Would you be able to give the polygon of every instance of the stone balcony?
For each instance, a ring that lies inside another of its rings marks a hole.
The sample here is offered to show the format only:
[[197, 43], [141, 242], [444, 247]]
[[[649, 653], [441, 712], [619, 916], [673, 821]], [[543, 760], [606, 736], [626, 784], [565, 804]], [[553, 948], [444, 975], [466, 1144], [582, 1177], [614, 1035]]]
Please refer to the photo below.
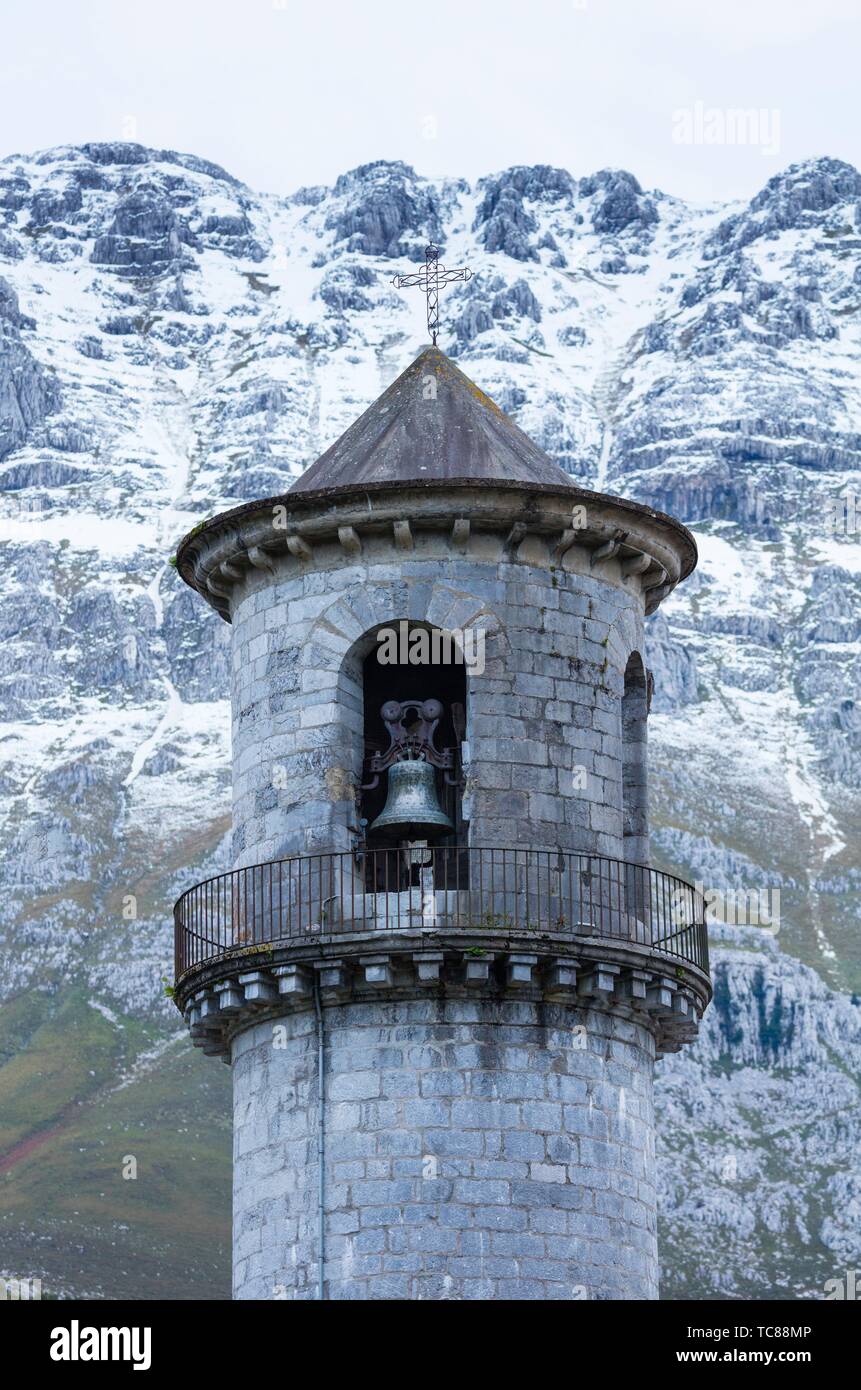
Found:
[[357, 851], [312, 855], [239, 869], [193, 886], [175, 904], [176, 998], [196, 1045], [229, 1061], [230, 1039], [253, 1019], [313, 1005], [315, 994], [339, 1002], [352, 998], [397, 998], [431, 991], [463, 996], [479, 990], [492, 997], [511, 991], [530, 999], [566, 1000], [586, 1008], [607, 1008], [650, 1023], [658, 1054], [675, 1051], [696, 1035], [698, 1022], [711, 997], [703, 899], [689, 884], [645, 866], [564, 851], [467, 848]]

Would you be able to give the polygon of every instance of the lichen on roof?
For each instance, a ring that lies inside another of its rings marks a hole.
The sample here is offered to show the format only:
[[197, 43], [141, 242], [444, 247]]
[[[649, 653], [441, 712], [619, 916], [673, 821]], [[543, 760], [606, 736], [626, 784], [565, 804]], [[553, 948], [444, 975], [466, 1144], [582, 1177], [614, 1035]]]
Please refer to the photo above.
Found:
[[[457, 478], [518, 481], [556, 486], [572, 483], [570, 477], [437, 347], [426, 347], [397, 379], [298, 480], [290, 491], [296, 492], [386, 482]], [[427, 393], [426, 382], [431, 374], [437, 383], [435, 391]]]

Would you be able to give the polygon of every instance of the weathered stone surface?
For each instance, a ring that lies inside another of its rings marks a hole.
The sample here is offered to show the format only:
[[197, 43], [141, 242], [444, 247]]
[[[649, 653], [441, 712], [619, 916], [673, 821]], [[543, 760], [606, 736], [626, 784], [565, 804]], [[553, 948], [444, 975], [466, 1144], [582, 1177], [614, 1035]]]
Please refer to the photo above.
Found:
[[596, 194], [592, 219], [595, 231], [602, 234], [614, 234], [632, 227], [644, 228], [658, 221], [657, 211], [653, 202], [643, 195], [639, 183], [633, 175], [624, 170], [604, 170], [579, 181], [578, 192], [581, 197], [591, 197]]
[[421, 237], [432, 242], [441, 241], [440, 206], [436, 189], [417, 176], [411, 167], [400, 162], [379, 161], [358, 168], [338, 178], [334, 190], [336, 210], [329, 215], [326, 225], [334, 231], [336, 241], [347, 241], [351, 250], [377, 256], [397, 256], [418, 246]]
[[158, 275], [180, 261], [183, 244], [192, 244], [193, 238], [188, 228], [176, 214], [170, 201], [160, 190], [141, 187], [119, 201], [112, 220], [106, 231], [96, 239], [91, 255], [92, 262], [110, 267], [123, 276], [148, 277]]
[[31, 430], [60, 406], [60, 390], [54, 378], [34, 357], [22, 339], [20, 329], [36, 325], [20, 313], [17, 295], [9, 284], [0, 276], [0, 460], [26, 442]]
[[549, 202], [570, 201], [577, 182], [564, 170], [543, 166], [526, 167], [520, 166], [508, 170], [498, 176], [481, 180], [479, 186], [484, 195], [476, 215], [474, 226], [486, 250], [491, 253], [502, 252], [520, 261], [539, 261], [538, 250], [530, 238], [537, 229], [536, 219], [524, 204], [539, 201]]
[[[564, 472], [436, 347], [428, 347], [306, 472], [291, 490], [298, 494], [318, 489], [397, 481], [401, 479], [490, 478], [561, 485], [568, 481]], [[528, 290], [524, 285], [521, 299], [528, 304]]]
[[[469, 672], [471, 824], [475, 842], [599, 853], [626, 858], [622, 818], [621, 703], [626, 662], [643, 644], [643, 600], [636, 592], [591, 575], [567, 575], [554, 586], [552, 573], [532, 570], [528, 598], [521, 566], [509, 561], [491, 566], [454, 550], [442, 563], [404, 554], [393, 547], [388, 562], [353, 564], [327, 571], [327, 594], [317, 596], [316, 574], [299, 574], [259, 586], [238, 604], [233, 616], [234, 686], [234, 832], [243, 847], [238, 862], [249, 864], [321, 848], [346, 849], [356, 829], [354, 799], [361, 769], [361, 724], [333, 692], [343, 689], [350, 651], [373, 627], [405, 618], [451, 627], [473, 625], [486, 632], [484, 673]], [[578, 595], [592, 616], [586, 620], [550, 606], [561, 595]], [[326, 637], [347, 620], [349, 631], [343, 643], [330, 644]], [[364, 597], [365, 610], [351, 614], [357, 588]], [[587, 802], [594, 808], [585, 825], [576, 810]], [[504, 690], [511, 706], [499, 721]], [[501, 681], [494, 664], [503, 651]], [[277, 677], [283, 653], [286, 679]], [[493, 599], [486, 599], [491, 575]]]
[[718, 226], [705, 251], [706, 256], [718, 256], [726, 246], [740, 248], [762, 237], [769, 237], [780, 231], [805, 225], [809, 214], [823, 212], [848, 200], [861, 197], [861, 174], [851, 165], [836, 159], [823, 158], [813, 162], [793, 165], [770, 179], [744, 212], [727, 219]]
[[[266, 900], [266, 863], [355, 847], [365, 753], [363, 663], [380, 628], [405, 621], [478, 635], [466, 678], [463, 810], [470, 846], [544, 851], [517, 931], [563, 934], [564, 955], [515, 942], [507, 888], [490, 867], [475, 921], [450, 928], [490, 934], [453, 954], [446, 932], [449, 909], [431, 883], [400, 893], [368, 892], [347, 852], [314, 878], [297, 861], [286, 870], [287, 900], [303, 895], [303, 936], [319, 944], [318, 960], [262, 932], [279, 965], [314, 966], [315, 1005], [280, 974], [238, 975], [245, 1005], [236, 1014], [231, 955], [205, 969], [214, 985], [192, 1009], [197, 1045], [231, 1060], [234, 1076], [234, 1284], [236, 1297], [315, 1297], [320, 1260], [314, 1199], [318, 1142], [326, 1154], [324, 1297], [335, 1298], [647, 1298], [657, 1296], [651, 1086], [655, 1052], [676, 1051], [695, 1031], [708, 987], [676, 984], [645, 939], [647, 913], [636, 907], [618, 920], [616, 948], [595, 952], [614, 895], [638, 890], [595, 867], [561, 869], [560, 851], [644, 862], [647, 857], [645, 745], [647, 682], [642, 658], [645, 612], [694, 564], [692, 542], [674, 523], [606, 497], [585, 497], [577, 525], [574, 490], [560, 489], [558, 469], [436, 349], [428, 349], [311, 470], [282, 508], [289, 520], [278, 537], [268, 503], [217, 519], [182, 544], [177, 563], [184, 578], [217, 603], [232, 623], [234, 856], [252, 903]], [[551, 873], [558, 876], [560, 898], [551, 922], [546, 914]], [[327, 1070], [313, 1079], [322, 1036]], [[519, 501], [507, 490], [527, 471]], [[443, 950], [415, 953], [421, 939]]]
[[[325, 1294], [328, 1299], [649, 1299], [657, 1296], [657, 1267], [652, 1076], [654, 1045], [647, 1028], [569, 1006], [473, 999], [328, 1006], [324, 1014], [326, 1047]], [[235, 1219], [234, 1297], [242, 1299], [312, 1299], [317, 1297], [317, 1041], [313, 1010], [289, 1015], [276, 1042], [271, 1023], [262, 1022], [239, 1035], [233, 1043]]]

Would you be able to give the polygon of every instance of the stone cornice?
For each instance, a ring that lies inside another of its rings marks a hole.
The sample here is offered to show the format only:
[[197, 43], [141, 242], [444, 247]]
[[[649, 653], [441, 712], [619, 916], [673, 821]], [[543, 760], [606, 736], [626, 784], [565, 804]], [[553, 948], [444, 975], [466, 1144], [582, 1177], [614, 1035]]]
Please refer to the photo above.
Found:
[[644, 1024], [654, 1034], [657, 1055], [674, 1052], [696, 1037], [699, 1021], [713, 994], [708, 976], [690, 964], [635, 943], [554, 933], [508, 936], [486, 931], [337, 934], [294, 944], [244, 948], [190, 969], [176, 983], [175, 1002], [187, 1021], [195, 1045], [229, 1062], [231, 1039], [260, 1020], [276, 1019], [293, 1010], [313, 1008], [316, 982], [324, 1004], [431, 996], [498, 998], [509, 993], [528, 1000], [564, 1002], [581, 1009], [606, 1010]]
[[177, 551], [177, 572], [229, 622], [232, 591], [255, 569], [274, 574], [285, 564], [306, 568], [357, 563], [366, 542], [388, 541], [398, 553], [411, 552], [420, 536], [442, 534], [454, 552], [493, 561], [494, 555], [475, 553], [483, 538], [499, 538], [498, 559], [602, 574], [602, 567], [612, 566], [615, 579], [636, 583], [642, 591], [646, 613], [653, 612], [666, 594], [692, 571], [697, 561], [696, 541], [686, 527], [669, 516], [635, 502], [578, 488], [454, 479], [286, 494], [248, 503], [213, 518], [186, 535]]

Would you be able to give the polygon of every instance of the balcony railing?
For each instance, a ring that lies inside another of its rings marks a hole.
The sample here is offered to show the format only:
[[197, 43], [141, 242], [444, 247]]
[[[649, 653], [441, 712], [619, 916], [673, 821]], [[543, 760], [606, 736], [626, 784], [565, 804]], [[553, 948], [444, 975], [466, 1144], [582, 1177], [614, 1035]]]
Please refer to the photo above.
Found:
[[324, 935], [373, 932], [483, 930], [519, 935], [559, 933], [573, 938], [592, 937], [645, 946], [709, 973], [704, 899], [692, 886], [673, 876], [641, 865], [564, 851], [472, 847], [327, 853], [262, 864], [219, 875], [188, 889], [174, 906], [176, 976], [233, 951], [309, 942]]

